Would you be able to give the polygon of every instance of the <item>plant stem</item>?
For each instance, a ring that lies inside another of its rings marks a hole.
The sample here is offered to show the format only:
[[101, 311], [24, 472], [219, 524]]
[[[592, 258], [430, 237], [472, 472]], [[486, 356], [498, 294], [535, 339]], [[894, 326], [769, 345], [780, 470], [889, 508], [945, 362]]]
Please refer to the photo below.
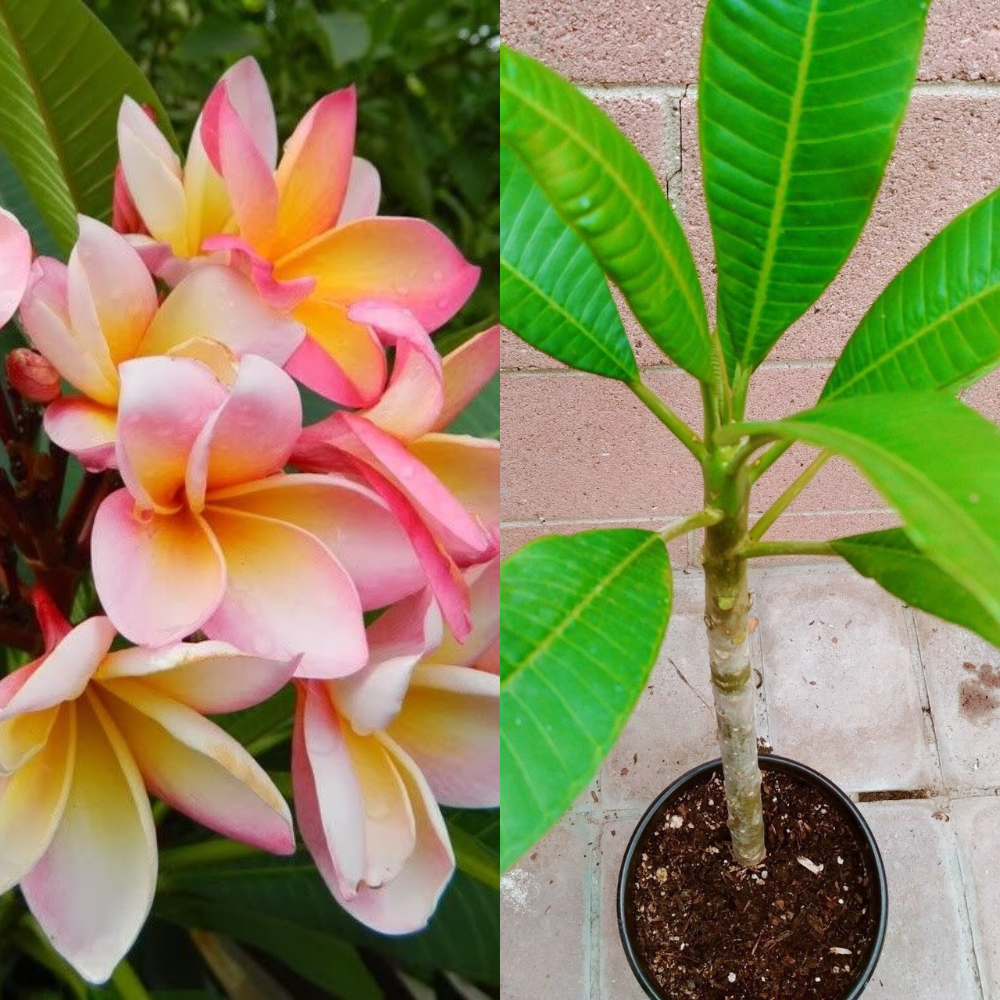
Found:
[[758, 760], [754, 692], [749, 658], [748, 623], [750, 606], [744, 550], [747, 540], [749, 485], [745, 467], [732, 465], [733, 449], [714, 450], [706, 467], [705, 496], [706, 506], [723, 511], [723, 519], [706, 529], [703, 562], [705, 573], [705, 611], [718, 738], [723, 767], [730, 830], [735, 860], [746, 868], [760, 864], [766, 855], [761, 797], [761, 777]]
[[689, 516], [669, 526], [660, 533], [664, 543], [668, 543], [676, 538], [702, 527], [706, 527], [718, 523], [725, 515], [720, 511], [712, 508], [708, 508]]
[[759, 541], [791, 503], [802, 493], [818, 472], [832, 456], [831, 452], [823, 450], [802, 472], [749, 531], [748, 538], [750, 542]]
[[772, 556], [797, 555], [837, 556], [837, 552], [833, 548], [830, 542], [796, 541], [775, 541], [773, 542], [753, 542], [746, 545], [743, 550], [743, 556], [747, 559]]
[[664, 425], [674, 434], [694, 457], [700, 462], [704, 461], [706, 454], [705, 445], [688, 424], [681, 419], [675, 412], [641, 381], [628, 382], [629, 388]]
[[748, 472], [751, 485], [761, 478], [792, 446], [794, 442], [789, 439], [776, 442], [771, 448], [749, 466]]

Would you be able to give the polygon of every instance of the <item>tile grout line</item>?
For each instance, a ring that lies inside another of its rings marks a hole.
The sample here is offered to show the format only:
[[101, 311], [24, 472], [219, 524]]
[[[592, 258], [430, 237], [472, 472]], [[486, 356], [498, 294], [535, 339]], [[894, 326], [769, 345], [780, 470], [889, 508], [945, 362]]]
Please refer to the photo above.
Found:
[[944, 775], [939, 742], [929, 694], [924, 665], [917, 632], [913, 608], [908, 605], [902, 608], [910, 650], [911, 668], [915, 671], [922, 711], [924, 741], [931, 748], [935, 769], [936, 777], [939, 781], [938, 787], [943, 790], [945, 795], [950, 795]]
[[[584, 956], [585, 964], [584, 968], [589, 972], [586, 985], [587, 993], [585, 1000], [600, 1000], [600, 969], [602, 958], [600, 927], [600, 871], [603, 834], [603, 825], [598, 825], [595, 840], [595, 846], [592, 850], [588, 866], [587, 918], [584, 925], [586, 938]], [[587, 812], [584, 822], [591, 822], [591, 813]]]
[[962, 853], [958, 843], [958, 832], [954, 824], [949, 823], [950, 830], [949, 837], [958, 870], [961, 893], [961, 921], [966, 940], [967, 947], [971, 952], [973, 960], [973, 972], [979, 995], [978, 1000], [984, 1000], [986, 993], [985, 967], [980, 957], [980, 949], [977, 943], [979, 936], [976, 932], [973, 921], [974, 907], [970, 899], [970, 872], [968, 877], [963, 864]]

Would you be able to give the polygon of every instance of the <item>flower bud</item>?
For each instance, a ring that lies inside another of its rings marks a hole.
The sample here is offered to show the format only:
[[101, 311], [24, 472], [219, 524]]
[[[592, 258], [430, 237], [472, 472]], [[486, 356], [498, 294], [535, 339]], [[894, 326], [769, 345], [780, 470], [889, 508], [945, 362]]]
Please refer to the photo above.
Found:
[[10, 387], [28, 401], [43, 404], [50, 402], [59, 396], [61, 391], [59, 374], [49, 361], [39, 353], [29, 348], [16, 348], [8, 354], [6, 360], [7, 377]]

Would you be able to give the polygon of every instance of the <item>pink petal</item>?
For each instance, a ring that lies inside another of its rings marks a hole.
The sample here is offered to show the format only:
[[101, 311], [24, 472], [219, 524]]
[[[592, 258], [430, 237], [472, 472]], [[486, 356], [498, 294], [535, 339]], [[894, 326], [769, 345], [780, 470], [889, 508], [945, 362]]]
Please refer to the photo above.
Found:
[[[497, 442], [476, 443], [481, 439], [457, 438], [459, 451], [439, 441], [442, 436], [428, 436], [406, 446], [359, 415], [340, 412], [304, 430], [291, 461], [300, 468], [310, 471], [334, 466], [346, 452], [390, 481], [427, 522], [446, 550], [461, 566], [484, 562], [495, 554], [496, 541], [481, 521], [417, 455], [440, 459], [443, 471], [466, 490], [467, 497], [481, 503], [498, 503], [499, 483], [492, 477], [499, 472]], [[472, 464], [467, 471], [454, 465], [466, 459]]]
[[68, 270], [65, 264], [50, 258], [40, 257], [32, 264], [29, 282], [19, 313], [21, 323], [31, 343], [59, 372], [72, 385], [97, 402], [113, 406], [117, 400], [117, 377], [107, 371], [108, 357], [105, 365], [94, 357], [77, 336], [70, 323], [68, 297]]
[[[433, 433], [426, 435], [409, 445], [410, 455], [422, 464], [464, 509], [477, 517], [480, 523], [492, 528], [500, 522], [500, 443], [495, 440], [459, 435]], [[459, 547], [454, 550], [459, 562], [470, 563], [482, 561], [481, 553], [473, 546], [466, 556]], [[446, 521], [442, 526], [443, 538], [448, 538], [448, 526]], [[460, 546], [465, 541], [463, 537], [454, 543]]]
[[206, 491], [257, 481], [283, 469], [293, 449], [302, 426], [302, 406], [298, 390], [292, 379], [276, 365], [254, 355], [247, 355], [241, 362], [236, 380], [225, 403], [208, 419], [192, 447], [186, 475], [186, 490], [189, 504], [195, 509], [203, 507]]
[[27, 903], [55, 949], [90, 983], [104, 983], [131, 947], [142, 928], [154, 898], [157, 870], [156, 834], [142, 778], [117, 728], [97, 700], [88, 697], [77, 701], [78, 739], [72, 783], [62, 820], [44, 857], [20, 883]]
[[263, 304], [251, 280], [230, 268], [214, 264], [200, 267], [184, 277], [162, 304], [137, 351], [144, 356], [164, 354], [194, 338], [208, 337], [223, 344], [236, 355], [256, 354], [280, 366], [284, 364], [302, 341], [305, 331], [301, 324], [290, 317]]
[[475, 664], [476, 668], [499, 676], [501, 672], [501, 642], [499, 638], [479, 657], [477, 664]]
[[94, 581], [103, 607], [120, 632], [134, 642], [155, 647], [177, 641], [199, 629], [216, 610], [226, 589], [226, 568], [217, 544], [201, 517], [186, 510], [167, 516], [139, 514], [128, 490], [118, 490], [103, 501], [95, 517], [91, 546]]
[[355, 221], [321, 235], [279, 261], [275, 273], [279, 280], [309, 276], [317, 279], [316, 296], [346, 306], [365, 300], [379, 299], [409, 309], [426, 331], [434, 331], [454, 315], [469, 298], [478, 280], [479, 269], [466, 262], [454, 245], [432, 225], [417, 219], [379, 217]]
[[298, 676], [330, 678], [344, 676], [361, 668], [368, 658], [361, 604], [351, 578], [330, 551], [313, 535], [293, 525], [216, 506], [208, 506], [204, 514], [222, 550], [228, 573], [228, 585], [221, 604], [204, 626], [206, 636], [230, 642], [248, 654], [269, 658], [286, 659], [302, 655]]
[[324, 684], [317, 682], [299, 682], [292, 746], [292, 782], [297, 824], [303, 840], [331, 892], [340, 900], [354, 893], [364, 874], [366, 861], [365, 834], [365, 808], [358, 776], [348, 752], [341, 722], [331, 703]]
[[186, 209], [180, 162], [169, 143], [138, 103], [126, 96], [123, 100], [118, 116], [117, 131], [121, 165], [129, 191], [139, 214], [153, 238], [172, 247], [179, 254], [187, 254]]
[[457, 637], [463, 640], [470, 630], [468, 590], [460, 571], [453, 561], [441, 547], [407, 496], [393, 483], [370, 465], [347, 456], [347, 469], [362, 477], [383, 499], [406, 532], [440, 607], [443, 617]]
[[429, 590], [423, 590], [387, 609], [368, 629], [370, 656], [368, 665], [357, 673], [331, 684], [331, 692], [339, 712], [348, 719], [356, 732], [363, 735], [386, 729], [401, 709], [414, 670], [423, 657], [440, 642], [442, 634], [441, 616]]
[[239, 116], [264, 162], [273, 170], [277, 160], [278, 141], [274, 110], [265, 78], [256, 59], [248, 56], [240, 60], [227, 70], [209, 97], [209, 101], [218, 100], [217, 92], [224, 91]]
[[158, 300], [153, 280], [139, 255], [124, 237], [102, 223], [81, 215], [79, 219], [79, 237], [70, 255], [68, 267], [69, 309], [74, 328], [79, 331], [96, 320], [95, 338], [103, 338], [112, 363], [116, 364], [133, 356], [158, 306]]
[[116, 425], [117, 415], [116, 410], [93, 402], [85, 397], [63, 397], [55, 400], [47, 406], [44, 415], [44, 425], [46, 433], [55, 444], [76, 456], [88, 471], [98, 472], [115, 466]]
[[8, 892], [31, 871], [46, 852], [61, 820], [71, 785], [76, 746], [75, 706], [69, 705], [53, 710], [58, 714], [47, 741], [37, 754], [25, 763], [8, 779], [0, 778], [0, 842], [4, 845], [0, 857], [0, 894]]
[[495, 325], [478, 334], [443, 358], [444, 403], [433, 430], [442, 430], [448, 427], [493, 377], [500, 368], [501, 326]]
[[341, 212], [351, 171], [356, 122], [356, 90], [350, 87], [322, 97], [304, 116], [287, 142], [275, 178], [281, 198], [278, 219], [280, 253], [291, 250], [333, 226]]
[[288, 806], [266, 772], [234, 738], [195, 711], [135, 679], [123, 679], [101, 683], [101, 699], [125, 737], [148, 789], [180, 812], [220, 834], [276, 854], [292, 854], [296, 846]]
[[459, 643], [450, 631], [446, 631], [443, 640], [425, 659], [428, 663], [462, 666], [478, 665], [478, 662], [497, 641], [500, 633], [500, 600], [501, 560], [496, 559], [484, 567], [478, 567], [466, 572], [466, 578], [470, 583], [472, 631], [463, 643]]
[[295, 317], [307, 326], [308, 336], [286, 366], [286, 370], [300, 382], [326, 398], [345, 406], [355, 407], [370, 406], [380, 397], [384, 388], [387, 368], [384, 349], [370, 326], [350, 320], [344, 307], [310, 298], [295, 309]]
[[258, 251], [266, 254], [274, 242], [278, 213], [278, 190], [270, 167], [255, 144], [253, 136], [231, 102], [224, 87], [217, 87], [209, 97], [203, 113], [201, 137], [213, 165], [225, 181], [240, 234]]
[[0, 208], [0, 326], [5, 325], [16, 312], [27, 287], [31, 266], [31, 243], [29, 235], [13, 214]]
[[226, 390], [209, 368], [189, 358], [157, 356], [128, 361], [119, 367], [121, 382], [117, 430], [117, 464], [126, 485], [140, 505], [163, 512], [175, 509], [179, 505], [190, 453], [206, 421], [227, 400]]
[[215, 506], [265, 517], [296, 526], [319, 539], [344, 568], [354, 584], [365, 610], [384, 607], [424, 587], [424, 573], [406, 533], [383, 501], [369, 489], [343, 477], [301, 474], [276, 477], [212, 495], [210, 501]]
[[282, 661], [246, 656], [231, 644], [215, 641], [174, 643], [160, 648], [132, 647], [111, 653], [105, 658], [96, 675], [100, 681], [140, 677], [147, 686], [198, 712], [209, 715], [238, 711], [260, 704], [281, 689], [291, 678], [298, 664], [297, 658]]
[[497, 676], [467, 667], [426, 666], [417, 668], [401, 712], [389, 728], [388, 733], [413, 759], [424, 775], [437, 801], [444, 805], [472, 808], [492, 808], [500, 805], [500, 680]]
[[[115, 639], [116, 630], [107, 617], [91, 617], [75, 627], [50, 654], [35, 664], [30, 664], [11, 675], [0, 688], [0, 722], [26, 713], [37, 712], [79, 698]], [[21, 684], [11, 678], [26, 678]]]
[[347, 189], [337, 225], [342, 226], [358, 219], [377, 216], [381, 193], [381, 183], [378, 171], [369, 161], [359, 157], [353, 157]]
[[362, 887], [353, 900], [345, 900], [342, 904], [353, 917], [380, 933], [395, 935], [414, 933], [427, 925], [454, 871], [455, 862], [445, 824], [429, 786], [416, 765], [400, 747], [387, 737], [379, 735], [371, 738], [379, 741], [391, 756], [404, 783], [413, 808], [416, 825], [416, 845], [413, 853], [402, 870], [393, 880], [379, 888]]
[[384, 340], [397, 348], [390, 383], [380, 400], [363, 414], [369, 421], [395, 437], [405, 440], [417, 438], [431, 429], [438, 419], [444, 398], [441, 360], [426, 332], [407, 310], [378, 303], [367, 302], [353, 306], [348, 313], [349, 319], [372, 326]]
[[226, 255], [230, 266], [251, 279], [262, 302], [270, 308], [279, 311], [291, 311], [310, 296], [315, 287], [315, 279], [308, 277], [279, 282], [274, 276], [274, 264], [252, 247], [248, 241], [240, 236], [223, 233], [203, 239], [201, 245], [203, 251]]

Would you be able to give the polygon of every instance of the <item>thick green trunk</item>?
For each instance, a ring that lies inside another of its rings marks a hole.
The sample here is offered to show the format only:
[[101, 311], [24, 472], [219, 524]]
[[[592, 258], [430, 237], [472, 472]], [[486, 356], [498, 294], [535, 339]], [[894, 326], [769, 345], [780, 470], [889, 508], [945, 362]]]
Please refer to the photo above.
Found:
[[750, 601], [747, 585], [746, 559], [738, 554], [747, 538], [749, 487], [744, 469], [731, 479], [722, 475], [723, 454], [710, 457], [706, 488], [706, 503], [724, 512], [725, 518], [707, 529], [703, 554], [706, 588], [705, 618], [708, 636], [718, 739], [722, 759], [729, 820], [735, 859], [747, 868], [760, 864], [766, 855], [761, 798], [761, 776], [758, 762], [754, 688], [749, 655], [748, 628]]

